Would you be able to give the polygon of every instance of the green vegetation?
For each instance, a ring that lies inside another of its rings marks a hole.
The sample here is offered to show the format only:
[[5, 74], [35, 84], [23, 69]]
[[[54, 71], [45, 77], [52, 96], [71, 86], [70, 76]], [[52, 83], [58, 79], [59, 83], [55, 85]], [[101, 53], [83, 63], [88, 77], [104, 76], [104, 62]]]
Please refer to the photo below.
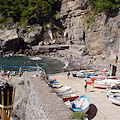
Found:
[[77, 112], [73, 112], [69, 117], [69, 119], [82, 119], [86, 117], [87, 117], [89, 116], [85, 113], [76, 111]]
[[19, 25], [29, 25], [38, 24], [42, 25], [48, 23], [48, 22], [53, 20], [55, 19], [54, 15], [55, 15], [57, 11], [60, 11], [60, 1], [58, 0], [0, 0], [0, 14], [2, 14], [2, 18], [0, 18], [0, 24], [3, 23], [5, 23], [8, 18], [12, 18], [13, 19], [13, 23], [18, 22], [19, 22]]
[[102, 12], [108, 12], [112, 10], [116, 9], [120, 7], [120, 0], [91, 0], [91, 4], [94, 10], [95, 14]]

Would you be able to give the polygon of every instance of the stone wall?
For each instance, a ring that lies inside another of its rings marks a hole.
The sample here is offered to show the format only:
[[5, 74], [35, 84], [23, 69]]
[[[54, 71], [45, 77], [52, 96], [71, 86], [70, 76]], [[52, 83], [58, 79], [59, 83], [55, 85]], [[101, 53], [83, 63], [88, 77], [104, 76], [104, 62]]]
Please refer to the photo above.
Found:
[[26, 115], [25, 119], [28, 120], [68, 120], [69, 116], [72, 112], [66, 105], [65, 106], [63, 102], [60, 98], [59, 99], [55, 93], [51, 93], [51, 89], [43, 80], [38, 77], [34, 77], [32, 76], [38, 73], [32, 72], [24, 74], [25, 78], [26, 93], [27, 91], [28, 95], [28, 96], [26, 108]]

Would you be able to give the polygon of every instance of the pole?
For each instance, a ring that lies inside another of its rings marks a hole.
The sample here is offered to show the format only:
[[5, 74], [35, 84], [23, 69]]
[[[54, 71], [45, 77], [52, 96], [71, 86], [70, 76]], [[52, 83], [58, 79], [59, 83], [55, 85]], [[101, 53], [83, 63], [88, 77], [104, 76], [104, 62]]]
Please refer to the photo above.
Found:
[[5, 83], [1, 86], [0, 87], [0, 108], [1, 116], [2, 120], [10, 120], [11, 114], [13, 109], [13, 105], [15, 93], [15, 88], [12, 87], [14, 86], [10, 86], [7, 82]]

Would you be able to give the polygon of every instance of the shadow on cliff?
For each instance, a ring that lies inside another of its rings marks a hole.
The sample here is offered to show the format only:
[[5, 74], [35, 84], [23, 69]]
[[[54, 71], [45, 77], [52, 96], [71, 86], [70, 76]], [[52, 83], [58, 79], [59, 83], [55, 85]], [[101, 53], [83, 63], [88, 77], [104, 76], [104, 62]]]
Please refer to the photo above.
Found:
[[119, 15], [119, 9], [118, 9], [105, 13], [107, 18], [106, 17], [105, 23], [109, 22], [108, 21], [108, 19], [113, 18]]
[[90, 120], [94, 118], [96, 116], [97, 112], [97, 108], [94, 104], [90, 104], [90, 107], [88, 113], [87, 111], [88, 116], [88, 119]]

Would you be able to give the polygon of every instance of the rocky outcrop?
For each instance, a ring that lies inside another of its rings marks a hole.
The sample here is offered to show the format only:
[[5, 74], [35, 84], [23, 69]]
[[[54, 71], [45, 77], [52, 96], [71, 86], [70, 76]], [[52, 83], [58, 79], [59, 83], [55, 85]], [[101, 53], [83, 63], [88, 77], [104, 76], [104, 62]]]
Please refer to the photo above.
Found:
[[19, 47], [20, 43], [19, 38], [17, 34], [17, 30], [15, 29], [11, 30], [1, 30], [0, 33], [0, 41], [1, 45], [0, 43], [0, 49], [2, 49], [4, 51], [15, 51], [19, 49]]
[[32, 46], [40, 44], [38, 43], [41, 42], [42, 34], [41, 36], [42, 29], [41, 25], [40, 27], [35, 27], [35, 31], [33, 31], [28, 34], [24, 37], [24, 42], [25, 42], [30, 45]]
[[86, 45], [90, 55], [94, 56], [103, 54], [103, 55], [107, 56], [110, 55], [110, 50], [111, 48], [114, 52], [118, 52], [118, 42], [120, 37], [119, 33], [120, 27], [120, 18], [119, 13], [120, 15], [120, 10], [116, 10], [112, 12], [108, 13], [102, 13], [96, 16], [94, 16], [93, 20], [94, 21], [89, 24], [88, 21], [93, 14], [91, 13], [92, 11], [88, 0], [82, 1], [84, 0], [73, 0], [75, 1], [69, 0], [64, 0], [62, 1], [61, 12], [61, 21], [65, 29], [65, 34], [68, 39], [69, 42], [68, 43], [77, 45], [84, 44]]
[[[114, 52], [118, 52], [118, 44], [120, 36], [119, 32], [120, 28], [119, 30], [120, 20], [120, 16], [115, 16], [116, 13], [114, 12], [112, 13], [104, 14], [104, 13], [97, 16], [95, 20], [90, 27], [86, 32], [86, 38], [85, 40], [88, 48], [92, 55], [101, 54], [106, 54], [110, 55], [110, 52], [111, 48]], [[112, 15], [109, 14], [114, 14], [114, 16]]]
[[70, 43], [78, 45], [79, 44], [84, 44], [85, 35], [84, 20], [85, 22], [84, 15], [84, 11], [89, 5], [89, 0], [74, 0], [76, 1], [68, 0], [64, 0], [62, 1], [61, 12], [61, 19], [62, 25], [66, 28], [65, 30], [65, 34], [67, 34], [68, 39], [70, 42]]

